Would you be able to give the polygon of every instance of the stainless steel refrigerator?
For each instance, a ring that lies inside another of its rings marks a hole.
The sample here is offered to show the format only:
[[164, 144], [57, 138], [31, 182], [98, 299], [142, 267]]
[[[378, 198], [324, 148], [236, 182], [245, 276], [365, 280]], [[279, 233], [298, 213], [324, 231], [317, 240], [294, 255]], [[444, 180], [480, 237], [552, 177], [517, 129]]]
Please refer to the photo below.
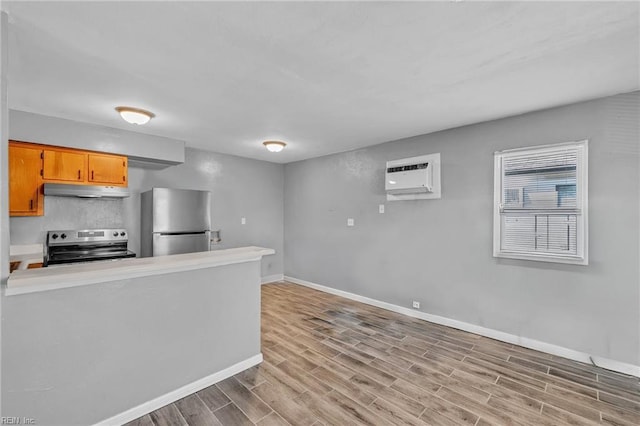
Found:
[[209, 191], [161, 188], [155, 188], [141, 194], [141, 256], [146, 257], [205, 251], [210, 250], [210, 235], [211, 223], [210, 216], [211, 195]]

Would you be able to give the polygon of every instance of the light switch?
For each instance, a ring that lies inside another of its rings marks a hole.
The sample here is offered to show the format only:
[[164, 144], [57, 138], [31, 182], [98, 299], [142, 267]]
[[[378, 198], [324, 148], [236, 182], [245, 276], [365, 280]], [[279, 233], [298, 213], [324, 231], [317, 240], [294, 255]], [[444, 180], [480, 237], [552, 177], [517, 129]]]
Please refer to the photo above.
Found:
[[383, 204], [379, 204], [379, 212], [380, 214], [384, 214], [385, 212], [385, 205]]
[[347, 221], [347, 226], [352, 227], [354, 226], [355, 222], [353, 218], [348, 218]]
[[244, 225], [246, 224], [246, 219], [247, 218], [243, 217], [241, 219], [241, 224]]

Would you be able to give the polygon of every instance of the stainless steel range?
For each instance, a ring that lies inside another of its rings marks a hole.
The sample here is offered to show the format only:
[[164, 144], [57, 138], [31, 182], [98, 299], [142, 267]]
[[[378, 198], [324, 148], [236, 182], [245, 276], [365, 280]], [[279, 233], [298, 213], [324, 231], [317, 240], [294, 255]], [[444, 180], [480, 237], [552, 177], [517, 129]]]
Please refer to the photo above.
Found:
[[91, 229], [87, 230], [66, 230], [48, 231], [44, 248], [44, 259], [43, 266], [110, 260], [135, 257], [135, 253], [128, 250], [128, 235], [125, 229]]

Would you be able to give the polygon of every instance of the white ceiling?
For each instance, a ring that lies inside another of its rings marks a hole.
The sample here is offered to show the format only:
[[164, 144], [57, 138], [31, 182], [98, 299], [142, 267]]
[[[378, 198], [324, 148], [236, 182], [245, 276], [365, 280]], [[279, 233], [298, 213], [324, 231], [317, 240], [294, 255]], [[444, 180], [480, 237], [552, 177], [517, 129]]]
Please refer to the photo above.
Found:
[[[284, 163], [564, 104], [639, 89], [639, 2], [578, 3], [370, 2], [229, 3], [207, 2], [2, 2], [10, 21], [9, 70], [9, 108], [182, 139], [191, 147]], [[145, 127], [135, 127], [120, 120], [113, 108], [121, 104], [152, 110], [157, 116]], [[288, 147], [279, 154], [268, 153], [260, 144], [265, 138], [286, 140]]]

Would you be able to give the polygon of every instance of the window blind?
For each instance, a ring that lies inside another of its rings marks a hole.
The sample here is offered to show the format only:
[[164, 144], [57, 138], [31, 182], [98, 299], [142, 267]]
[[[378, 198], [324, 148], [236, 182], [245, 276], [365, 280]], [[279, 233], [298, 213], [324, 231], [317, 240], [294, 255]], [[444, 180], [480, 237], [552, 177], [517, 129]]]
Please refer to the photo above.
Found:
[[494, 238], [494, 243], [499, 242], [499, 252], [537, 255], [580, 257], [584, 251], [580, 248], [584, 226], [582, 214], [583, 192], [580, 172], [583, 165], [583, 146], [578, 144], [501, 153], [497, 165], [496, 173], [500, 173], [499, 224], [499, 239]]

